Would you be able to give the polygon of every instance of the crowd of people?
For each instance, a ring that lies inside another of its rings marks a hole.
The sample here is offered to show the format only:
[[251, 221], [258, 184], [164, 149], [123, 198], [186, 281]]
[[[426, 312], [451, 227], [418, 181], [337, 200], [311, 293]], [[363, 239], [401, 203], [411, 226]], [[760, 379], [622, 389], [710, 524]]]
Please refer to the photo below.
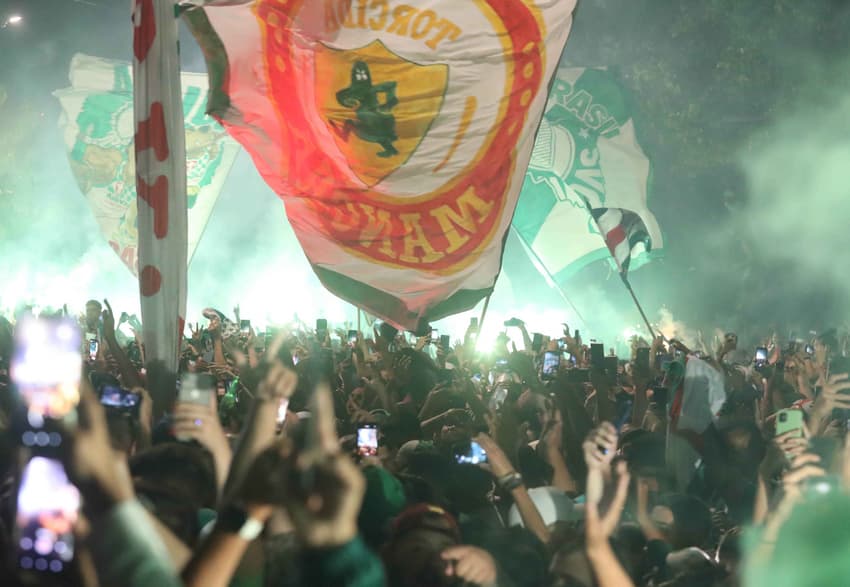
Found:
[[[615, 357], [564, 324], [555, 334], [529, 333], [520, 318], [504, 323], [521, 345], [502, 335], [491, 349], [480, 349], [477, 321], [457, 340], [426, 332], [417, 337], [380, 322], [369, 333], [296, 323], [256, 333], [247, 322], [210, 308], [185, 334], [177, 374], [145, 356], [141, 322], [133, 316], [116, 316], [108, 303], [90, 301], [79, 321], [82, 376], [70, 410], [39, 420], [16, 383], [15, 358], [25, 317], [0, 323], [0, 472], [3, 482], [0, 522], [0, 585], [35, 583], [140, 587], [291, 586], [671, 587], [850, 586], [850, 526], [843, 517], [850, 513], [850, 367], [844, 334], [831, 329], [806, 340], [781, 340], [768, 336], [749, 352], [730, 331], [712, 348], [691, 349], [678, 340], [634, 338], [630, 357]], [[53, 515], [26, 516], [38, 490], [35, 475], [54, 475], [41, 486], [42, 499], [55, 505]], [[51, 457], [62, 465], [50, 474]]]

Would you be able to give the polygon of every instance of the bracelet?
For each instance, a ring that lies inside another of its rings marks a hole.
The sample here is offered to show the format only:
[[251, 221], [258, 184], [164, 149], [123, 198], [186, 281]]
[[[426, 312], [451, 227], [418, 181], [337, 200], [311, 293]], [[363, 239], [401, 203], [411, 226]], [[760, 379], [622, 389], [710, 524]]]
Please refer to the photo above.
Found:
[[501, 477], [496, 481], [499, 488], [506, 492], [510, 492], [524, 484], [522, 477], [519, 473], [514, 471]]

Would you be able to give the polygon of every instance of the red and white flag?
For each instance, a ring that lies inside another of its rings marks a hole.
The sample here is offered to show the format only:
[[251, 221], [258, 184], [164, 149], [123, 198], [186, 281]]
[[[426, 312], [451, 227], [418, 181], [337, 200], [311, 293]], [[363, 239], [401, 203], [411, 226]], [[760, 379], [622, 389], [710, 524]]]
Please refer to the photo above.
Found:
[[288, 218], [316, 274], [331, 292], [404, 329], [469, 309], [492, 291], [500, 269], [503, 248], [547, 96], [547, 89], [569, 34], [575, 0], [260, 0], [246, 1], [202, 2], [186, 11], [183, 16], [204, 51], [210, 77], [209, 111], [248, 150], [263, 178], [285, 202]]
[[616, 208], [593, 208], [591, 213], [622, 276], [626, 278], [631, 260], [633, 255], [651, 250], [652, 244], [648, 229], [640, 215], [633, 211]]
[[178, 44], [178, 24], [173, 0], [133, 0], [133, 59], [136, 179], [138, 214], [138, 271], [146, 360], [162, 360], [168, 368], [176, 371], [186, 306], [188, 229], [187, 214], [185, 140]]

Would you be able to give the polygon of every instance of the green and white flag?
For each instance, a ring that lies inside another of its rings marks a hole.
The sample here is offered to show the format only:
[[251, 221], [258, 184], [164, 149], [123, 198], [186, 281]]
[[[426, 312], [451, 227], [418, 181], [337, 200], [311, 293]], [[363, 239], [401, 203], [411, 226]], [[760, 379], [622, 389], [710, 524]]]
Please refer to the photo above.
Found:
[[533, 259], [545, 276], [559, 283], [593, 261], [612, 258], [608, 247], [588, 209], [612, 208], [635, 212], [645, 224], [652, 244], [652, 253], [637, 254], [631, 265], [633, 269], [657, 254], [663, 246], [661, 231], [654, 216], [647, 207], [647, 187], [649, 176], [649, 161], [638, 144], [633, 123], [622, 89], [605, 69], [562, 68], [557, 72], [541, 123], [513, 222], [514, 229], [526, 246], [531, 249]]
[[[129, 63], [76, 54], [72, 59], [70, 73], [71, 87], [54, 92], [64, 109], [60, 122], [68, 152], [72, 171], [80, 189], [87, 199], [104, 236], [127, 267], [137, 275], [137, 206], [135, 160], [133, 154], [133, 142], [135, 131], [131, 67]], [[182, 73], [181, 77], [186, 131], [187, 194], [188, 204], [188, 257], [190, 261], [240, 147], [217, 122], [206, 114], [208, 79], [206, 74]]]

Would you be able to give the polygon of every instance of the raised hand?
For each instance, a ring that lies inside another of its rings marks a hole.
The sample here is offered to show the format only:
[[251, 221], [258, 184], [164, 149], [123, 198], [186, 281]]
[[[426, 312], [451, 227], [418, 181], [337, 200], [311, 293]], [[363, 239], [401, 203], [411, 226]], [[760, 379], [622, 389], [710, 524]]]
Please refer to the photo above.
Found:
[[850, 394], [846, 393], [850, 388], [850, 375], [843, 373], [831, 375], [821, 387], [821, 391], [816, 400], [812, 411], [812, 415], [817, 418], [822, 419], [830, 415], [833, 408], [850, 409]]
[[600, 426], [593, 430], [585, 441], [582, 446], [586, 463], [589, 469], [596, 469], [604, 472], [609, 470], [611, 462], [617, 450], [618, 436], [616, 428], [610, 422], [603, 422]]
[[115, 333], [115, 320], [114, 313], [108, 300], [104, 298], [104, 304], [105, 308], [102, 312], [103, 330], [106, 336], [112, 337]]
[[105, 513], [114, 505], [133, 498], [134, 491], [126, 460], [117, 457], [111, 446], [104, 410], [86, 378], [81, 378], [81, 396], [79, 405], [80, 425], [68, 433], [68, 449], [65, 459], [66, 469], [71, 479], [78, 487], [85, 498], [84, 503], [89, 516]]
[[219, 317], [214, 317], [216, 318], [211, 318], [209, 324], [206, 329], [215, 340], [221, 338], [221, 323]]
[[219, 489], [223, 488], [230, 466], [231, 450], [215, 409], [215, 398], [211, 395], [211, 405], [203, 405], [185, 402], [176, 402], [173, 417], [173, 430], [175, 437], [181, 440], [194, 440], [210, 451], [214, 459]]
[[365, 491], [365, 481], [359, 470], [350, 458], [342, 453], [336, 433], [336, 425], [331, 390], [323, 385], [316, 389], [313, 398], [312, 420], [306, 448], [292, 462], [292, 477], [298, 480], [299, 487], [283, 496], [284, 504], [293, 520], [298, 535], [309, 548], [329, 548], [347, 543], [357, 535], [357, 518]]
[[441, 555], [442, 559], [450, 563], [446, 569], [446, 575], [458, 578], [466, 584], [471, 584], [483, 587], [489, 587], [495, 584], [498, 575], [495, 561], [491, 555], [483, 549], [468, 545], [457, 545], [444, 550]]
[[190, 323], [188, 324], [190, 332], [190, 338], [193, 340], [201, 340], [204, 330], [196, 321], [194, 328]]
[[625, 462], [619, 462], [616, 472], [618, 477], [615, 495], [610, 506], [604, 515], [600, 515], [597, 501], [588, 501], [586, 505], [586, 516], [585, 525], [586, 541], [588, 549], [607, 544], [609, 538], [618, 525], [627, 496], [630, 478]]

